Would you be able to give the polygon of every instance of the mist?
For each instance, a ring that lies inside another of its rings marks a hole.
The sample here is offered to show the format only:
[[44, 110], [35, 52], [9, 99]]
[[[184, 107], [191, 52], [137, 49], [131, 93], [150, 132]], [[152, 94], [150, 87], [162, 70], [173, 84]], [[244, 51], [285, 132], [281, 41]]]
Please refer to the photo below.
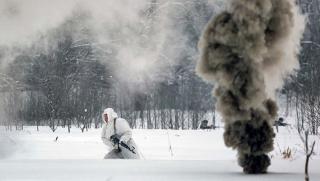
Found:
[[[81, 13], [86, 15], [86, 21], [83, 25], [90, 30], [93, 37], [98, 45], [108, 53], [114, 53], [117, 60], [115, 70], [118, 81], [130, 82], [134, 84], [149, 81], [162, 81], [169, 78], [165, 76], [159, 76], [158, 72], [166, 72], [170, 74], [169, 68], [176, 64], [176, 57], [184, 51], [197, 54], [188, 43], [183, 29], [177, 24], [177, 19], [182, 18], [183, 14], [192, 12], [193, 1], [141, 0], [133, 1], [126, 0], [116, 1], [117, 0], [107, 1], [99, 0], [92, 2], [81, 0], [72, 0], [67, 2], [60, 0], [55, 1], [43, 0], [15, 0], [11, 1], [5, 0], [0, 0], [0, 22], [1, 26], [0, 35], [0, 46], [3, 51], [1, 54], [1, 66], [3, 70], [15, 57], [21, 50], [34, 44], [40, 44], [38, 39], [46, 39], [47, 34], [54, 29], [59, 27], [67, 20]], [[211, 6], [213, 12], [217, 12], [223, 4], [222, 1], [208, 1], [208, 5]], [[46, 40], [46, 44], [42, 44], [37, 48], [42, 49], [55, 44], [55, 39]], [[206, 20], [200, 18], [195, 26], [199, 27], [199, 32], [203, 28]], [[129, 81], [128, 77], [138, 77]], [[146, 17], [147, 11], [153, 11]], [[75, 37], [75, 39], [80, 39], [83, 37]]]
[[[86, 96], [86, 91], [79, 88], [70, 87], [65, 91], [59, 91], [62, 87], [44, 85], [45, 77], [49, 74], [48, 70], [54, 69], [53, 73], [64, 74], [60, 68], [50, 67], [52, 62], [57, 60], [56, 56], [61, 56], [68, 52], [67, 48], [84, 47], [83, 49], [78, 49], [70, 60], [78, 61], [77, 56], [90, 52], [89, 59], [93, 61], [98, 60], [104, 67], [105, 74], [98, 83], [112, 88], [104, 90], [103, 95], [115, 94], [115, 99], [112, 103], [109, 97], [101, 101], [102, 106], [120, 107], [113, 102], [121, 101], [130, 106], [130, 110], [135, 109], [130, 102], [136, 101], [136, 95], [151, 93], [164, 81], [167, 85], [174, 78], [175, 66], [182, 63], [194, 65], [198, 55], [195, 43], [210, 16], [221, 11], [225, 2], [221, 0], [188, 1], [180, 0], [175, 1], [163, 0], [113, 0], [109, 1], [99, 0], [95, 1], [75, 0], [66, 1], [60, 0], [55, 1], [45, 0], [0, 0], [0, 87], [4, 95], [1, 100], [0, 115], [2, 124], [6, 125], [11, 124], [22, 125], [26, 121], [18, 119], [27, 112], [35, 114], [42, 119], [48, 119], [54, 132], [57, 119], [68, 114], [57, 105], [69, 104], [63, 96], [68, 97], [69, 92], [77, 96], [82, 91]], [[102, 109], [100, 104], [93, 106], [89, 112], [93, 118]], [[85, 104], [81, 109], [77, 107], [81, 103], [75, 103], [68, 115], [72, 115], [76, 111], [86, 109]], [[86, 60], [80, 60], [81, 64], [86, 64], [81, 71], [85, 74], [88, 66]], [[37, 73], [36, 78], [27, 77], [31, 70]], [[50, 75], [55, 84], [60, 85], [61, 81]], [[36, 88], [25, 85], [29, 80]], [[30, 118], [30, 121], [39, 123], [41, 121]], [[36, 91], [33, 97], [28, 91]], [[28, 70], [18, 68], [26, 66]], [[48, 68], [44, 73], [41, 68]], [[190, 31], [194, 36], [190, 39]], [[38, 113], [32, 113], [36, 108]], [[81, 111], [75, 115], [81, 116]], [[57, 89], [54, 93], [49, 91]], [[70, 85], [68, 81], [65, 85]]]

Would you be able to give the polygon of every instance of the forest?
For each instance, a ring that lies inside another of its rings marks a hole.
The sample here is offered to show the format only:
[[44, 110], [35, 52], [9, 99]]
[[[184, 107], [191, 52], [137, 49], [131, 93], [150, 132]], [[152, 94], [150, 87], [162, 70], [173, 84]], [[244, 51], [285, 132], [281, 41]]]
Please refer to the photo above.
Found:
[[[149, 0], [149, 3], [138, 11], [138, 18], [129, 20], [120, 16], [117, 20], [107, 21], [97, 30], [94, 19], [91, 13], [81, 8], [73, 11], [70, 16], [57, 26], [38, 34], [37, 38], [25, 45], [0, 45], [0, 108], [0, 124], [5, 125], [8, 130], [21, 129], [26, 125], [41, 126], [50, 126], [52, 132], [59, 128], [65, 128], [70, 132], [72, 127], [84, 131], [90, 128], [100, 128], [102, 123], [101, 116], [103, 109], [110, 107], [114, 108], [120, 116], [128, 120], [133, 128], [148, 129], [197, 129], [201, 121], [208, 118], [215, 124], [216, 115], [215, 100], [212, 94], [212, 86], [202, 80], [195, 74], [195, 67], [199, 54], [197, 46], [201, 32], [209, 19], [220, 11], [224, 6], [223, 1], [216, 1], [213, 5], [208, 1], [177, 0], [164, 5], [156, 0]], [[310, 130], [312, 134], [319, 134], [320, 118], [320, 62], [318, 58], [320, 54], [320, 24], [319, 19], [320, 7], [319, 0], [299, 0], [298, 3], [307, 20], [306, 29], [301, 45], [302, 49], [299, 56], [300, 68], [286, 80], [285, 87], [277, 92], [277, 101], [283, 103], [284, 117], [294, 113], [299, 131]]]

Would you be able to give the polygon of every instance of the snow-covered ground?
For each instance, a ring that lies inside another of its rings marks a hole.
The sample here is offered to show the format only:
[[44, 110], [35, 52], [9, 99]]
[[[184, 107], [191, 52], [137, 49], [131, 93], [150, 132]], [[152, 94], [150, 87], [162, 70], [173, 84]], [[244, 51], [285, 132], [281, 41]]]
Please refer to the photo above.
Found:
[[[150, 160], [169, 160], [173, 159], [178, 160], [230, 160], [235, 158], [236, 152], [225, 147], [222, 136], [223, 130], [220, 129], [216, 131], [184, 130], [173, 131], [175, 130], [133, 130], [133, 136], [145, 159]], [[58, 129], [55, 133], [51, 132], [49, 128], [45, 127], [40, 128], [39, 133], [33, 127], [27, 127], [21, 132], [15, 132], [15, 139], [16, 145], [15, 152], [8, 158], [11, 159], [101, 159], [108, 151], [108, 147], [103, 144], [100, 137], [101, 129], [92, 129], [87, 132], [81, 133], [80, 129], [73, 129], [69, 135], [66, 129]], [[55, 140], [58, 135], [58, 139], [56, 142]], [[172, 149], [170, 150], [170, 144]]]
[[[98, 180], [105, 181], [190, 181], [229, 181], [233, 180], [242, 181], [272, 181], [276, 180], [281, 181], [300, 181], [304, 180], [303, 169], [304, 162], [301, 160], [292, 162], [280, 160], [274, 160], [270, 169], [270, 173], [262, 175], [246, 175], [241, 172], [241, 168], [238, 167], [234, 161], [182, 161], [130, 160], [43, 160], [17, 160], [13, 161], [0, 161], [0, 180], [38, 180], [56, 180], [81, 181], [85, 180], [92, 181]], [[313, 161], [310, 164], [311, 181], [315, 181], [320, 180], [319, 162]]]
[[[269, 174], [256, 176], [242, 174], [241, 169], [236, 162], [236, 152], [225, 147], [222, 136], [223, 129], [207, 131], [199, 130], [134, 130], [133, 135], [144, 157], [144, 160], [101, 160], [108, 149], [100, 139], [100, 129], [93, 129], [83, 133], [79, 129], [73, 128], [69, 134], [66, 129], [61, 128], [52, 133], [48, 127], [41, 127], [38, 133], [35, 127], [25, 127], [23, 131], [8, 133], [1, 132], [0, 146], [6, 146], [0, 149], [2, 153], [2, 160], [0, 160], [0, 180], [113, 180], [226, 180], [234, 179], [243, 180], [303, 180], [304, 162], [304, 151], [303, 144], [293, 128], [281, 128], [276, 138], [274, 151], [270, 154], [272, 161]], [[313, 137], [317, 142], [315, 149], [316, 153], [310, 163], [311, 180], [320, 180], [320, 150], [318, 137]], [[283, 160], [281, 152], [289, 148], [292, 152], [292, 158]]]

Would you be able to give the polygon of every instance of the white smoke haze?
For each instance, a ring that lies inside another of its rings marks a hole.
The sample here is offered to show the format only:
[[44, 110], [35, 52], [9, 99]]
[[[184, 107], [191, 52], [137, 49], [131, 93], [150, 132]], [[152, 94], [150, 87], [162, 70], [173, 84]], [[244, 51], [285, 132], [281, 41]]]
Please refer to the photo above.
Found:
[[[182, 14], [189, 11], [193, 4], [198, 1], [192, 0], [177, 0], [173, 1], [169, 0], [101, 0], [90, 1], [82, 0], [57, 0], [53, 1], [49, 0], [0, 0], [0, 49], [9, 49], [4, 53], [0, 53], [2, 57], [0, 61], [2, 69], [5, 69], [9, 62], [13, 60], [18, 53], [17, 48], [30, 46], [41, 39], [45, 39], [48, 32], [62, 25], [65, 21], [76, 13], [81, 11], [87, 13], [88, 19], [85, 26], [89, 27], [97, 43], [108, 53], [112, 53], [116, 52], [116, 77], [126, 82], [138, 83], [148, 81], [162, 81], [169, 77], [162, 76], [158, 76], [157, 72], [170, 72], [168, 69], [176, 64], [176, 57], [180, 56], [182, 49], [187, 52], [190, 47], [187, 42], [186, 36], [183, 31], [179, 26], [186, 22], [180, 21], [178, 25], [176, 19], [182, 19]], [[219, 12], [225, 3], [221, 0], [208, 0], [208, 4], [212, 7], [212, 11]], [[47, 44], [39, 43], [39, 48], [44, 49], [51, 46], [55, 43], [54, 40], [46, 40]], [[156, 7], [148, 17], [144, 16], [145, 11], [153, 6]], [[199, 17], [199, 28], [203, 28], [205, 21]], [[188, 52], [194, 54], [198, 54], [193, 50]]]
[[[17, 138], [12, 134], [10, 134], [7, 132], [3, 130], [0, 130], [0, 160], [3, 159], [5, 159], [9, 157], [15, 153], [18, 149], [19, 142]], [[0, 129], [2, 129], [1, 127]]]
[[0, 45], [6, 45], [14, 43], [27, 43], [34, 39], [37, 34], [46, 32], [48, 29], [57, 27], [60, 24], [77, 9], [81, 8], [88, 11], [93, 14], [95, 25], [98, 27], [107, 22], [116, 24], [124, 20], [128, 22], [133, 22], [138, 20], [138, 14], [137, 12], [147, 5], [145, 0], [135, 0], [137, 1], [122, 0], [118, 1], [114, 0], [109, 1], [97, 0], [93, 1], [77, 0], [67, 0], [69, 1], [59, 0], [54, 1], [46, 0], [1, 0], [0, 5], [1, 9], [0, 14], [0, 21], [1, 25], [0, 36]]
[[[111, 59], [98, 59], [107, 65], [112, 61], [114, 66], [114, 76], [115, 84], [122, 84], [118, 88], [123, 91], [140, 92], [152, 91], [149, 85], [153, 85], [170, 78], [172, 72], [171, 68], [178, 63], [176, 59], [181, 58], [181, 54], [186, 53], [193, 55], [197, 54], [194, 48], [190, 48], [191, 46], [185, 33], [182, 24], [187, 23], [183, 16], [192, 12], [193, 5], [200, 1], [192, 0], [96, 0], [92, 1], [84, 0], [0, 0], [0, 74], [6, 76], [5, 74], [8, 67], [19, 55], [23, 54], [33, 56], [37, 56], [42, 53], [48, 52], [56, 47], [58, 42], [63, 35], [59, 38], [59, 33], [66, 31], [71, 31], [73, 40], [80, 42], [84, 38], [80, 31], [72, 31], [76, 28], [85, 28], [89, 29], [89, 34], [98, 48], [107, 54], [112, 54], [116, 56]], [[221, 10], [224, 3], [224, 0], [208, 0], [211, 7], [212, 11], [217, 12]], [[5, 154], [14, 149], [4, 138], [0, 143], [0, 152]], [[197, 31], [201, 31], [207, 20], [199, 16], [189, 16], [195, 19]], [[0, 119], [5, 120], [6, 115], [0, 112]], [[4, 106], [0, 106], [0, 111], [4, 110]], [[148, 14], [148, 9], [153, 12]], [[82, 44], [76, 44], [78, 47]], [[206, 0], [200, 2], [208, 2]], [[70, 28], [65, 30], [62, 28]], [[1, 129], [0, 133], [4, 133]]]
[[30, 0], [26, 1], [22, 0], [1, 0], [0, 3], [1, 10], [0, 13], [0, 22], [1, 26], [0, 33], [0, 45], [6, 45], [19, 44], [30, 43], [38, 34], [56, 26], [63, 21], [65, 17], [71, 13], [71, 9], [74, 5], [72, 1], [64, 1], [60, 0], [54, 1]]
[[[264, 67], [263, 71], [266, 88], [266, 92], [269, 97], [275, 99], [275, 91], [283, 86], [285, 78], [294, 73], [294, 70], [299, 70], [299, 63], [298, 56], [301, 47], [300, 42], [302, 38], [305, 27], [306, 21], [306, 17], [302, 15], [300, 11], [298, 6], [296, 6], [294, 1], [289, 1], [292, 7], [293, 19], [292, 28], [288, 36], [287, 36], [275, 45], [272, 50], [269, 51], [266, 56], [269, 56], [269, 59], [265, 60], [262, 66]], [[267, 62], [273, 59], [277, 61]]]

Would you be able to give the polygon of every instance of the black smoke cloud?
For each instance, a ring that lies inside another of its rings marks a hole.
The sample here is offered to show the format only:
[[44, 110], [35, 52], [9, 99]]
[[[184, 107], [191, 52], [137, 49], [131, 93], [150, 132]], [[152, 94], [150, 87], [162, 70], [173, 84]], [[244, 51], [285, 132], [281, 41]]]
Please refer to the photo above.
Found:
[[225, 130], [224, 137], [225, 143], [228, 147], [232, 147], [238, 151], [238, 164], [242, 166], [245, 173], [265, 173], [270, 163], [270, 159], [267, 153], [273, 150], [273, 139], [275, 135], [272, 126], [274, 120], [277, 115], [277, 107], [276, 103], [273, 99], [275, 90], [281, 86], [283, 82], [283, 78], [294, 70], [298, 68], [297, 54], [300, 48], [299, 44], [304, 28], [304, 17], [300, 15], [298, 9], [293, 0], [232, 0], [230, 8], [211, 19], [202, 35], [199, 45], [201, 56], [197, 66], [197, 72], [201, 77], [210, 82], [214, 82], [216, 86], [213, 94], [217, 97], [217, 108], [222, 115], [225, 122]]

